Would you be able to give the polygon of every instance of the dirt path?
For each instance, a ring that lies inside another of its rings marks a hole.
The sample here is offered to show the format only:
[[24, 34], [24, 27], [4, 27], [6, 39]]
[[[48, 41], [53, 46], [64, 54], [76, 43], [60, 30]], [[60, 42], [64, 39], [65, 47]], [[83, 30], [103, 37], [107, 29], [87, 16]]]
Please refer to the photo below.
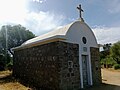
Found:
[[115, 85], [120, 86], [120, 72], [116, 71], [107, 70], [105, 69], [100, 70], [102, 71], [102, 75], [103, 83]]
[[120, 90], [120, 72], [112, 70], [105, 69], [101, 69], [102, 74], [101, 72], [102, 76], [102, 82], [104, 83], [98, 86], [91, 87], [87, 89], [84, 90]]

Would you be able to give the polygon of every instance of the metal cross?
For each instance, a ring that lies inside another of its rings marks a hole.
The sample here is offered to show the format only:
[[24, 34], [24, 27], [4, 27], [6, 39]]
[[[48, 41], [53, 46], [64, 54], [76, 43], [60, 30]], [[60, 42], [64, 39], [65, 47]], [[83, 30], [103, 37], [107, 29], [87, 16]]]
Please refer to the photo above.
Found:
[[82, 12], [84, 12], [82, 8], [81, 9], [81, 5], [80, 5], [76, 8], [78, 9], [80, 14], [80, 18], [82, 18]]

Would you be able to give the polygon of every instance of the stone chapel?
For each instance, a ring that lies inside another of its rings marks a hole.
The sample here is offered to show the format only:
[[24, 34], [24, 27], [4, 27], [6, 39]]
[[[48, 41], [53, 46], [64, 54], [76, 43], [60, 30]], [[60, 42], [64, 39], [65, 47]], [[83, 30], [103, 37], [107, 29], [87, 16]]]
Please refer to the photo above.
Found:
[[81, 10], [81, 5], [77, 7], [80, 11], [80, 18], [77, 20], [73, 22], [58, 29], [37, 37], [29, 40], [24, 43], [20, 46], [13, 49], [14, 50], [13, 71], [13, 75], [27, 82], [28, 83], [41, 88], [45, 88], [45, 90], [79, 90], [77, 89], [83, 88], [94, 85], [99, 84], [102, 82], [101, 77], [101, 69], [99, 57], [99, 48], [95, 37], [94, 34], [90, 28], [84, 21], [81, 15], [82, 9]]

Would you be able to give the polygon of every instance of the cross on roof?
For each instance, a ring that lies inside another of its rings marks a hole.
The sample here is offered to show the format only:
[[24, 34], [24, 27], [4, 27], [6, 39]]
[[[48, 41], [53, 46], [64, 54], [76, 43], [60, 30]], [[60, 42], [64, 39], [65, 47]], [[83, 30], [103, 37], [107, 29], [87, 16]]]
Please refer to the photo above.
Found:
[[78, 9], [80, 14], [80, 18], [82, 18], [82, 14], [83, 10], [81, 7], [81, 3], [77, 8]]

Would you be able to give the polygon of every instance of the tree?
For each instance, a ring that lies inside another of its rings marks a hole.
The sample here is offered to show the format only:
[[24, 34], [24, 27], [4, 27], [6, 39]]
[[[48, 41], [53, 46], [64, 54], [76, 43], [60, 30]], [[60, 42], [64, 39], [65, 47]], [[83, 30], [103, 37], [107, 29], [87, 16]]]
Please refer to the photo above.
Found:
[[110, 55], [110, 49], [112, 45], [111, 43], [106, 43], [108, 44], [104, 44], [103, 47], [103, 51], [100, 52], [100, 59], [104, 59], [108, 56]]
[[19, 46], [23, 43], [29, 39], [34, 38], [35, 36], [35, 35], [24, 27], [20, 25], [10, 26], [12, 25], [6, 25], [2, 26], [2, 27], [0, 31], [0, 66], [3, 66], [1, 67], [0, 68], [1, 70], [2, 68], [3, 67], [9, 63], [10, 63], [11, 60], [10, 55], [11, 54], [13, 54], [11, 50], [11, 48]]
[[12, 55], [11, 48], [19, 46], [23, 43], [29, 39], [36, 37], [35, 36], [33, 33], [28, 30], [26, 30], [26, 28], [20, 25], [10, 26], [12, 25], [5, 25], [7, 26], [2, 26], [1, 30], [0, 31], [0, 43], [1, 41], [0, 46], [0, 53], [6, 54], [5, 53], [7, 47], [8, 52], [9, 51]]
[[5, 65], [6, 61], [5, 63], [5, 58], [3, 54], [0, 54], [0, 71], [4, 70]]
[[120, 64], [120, 41], [116, 43], [111, 47], [110, 53], [111, 51], [111, 55], [114, 61], [116, 61], [117, 64]]
[[113, 58], [109, 55], [107, 56], [103, 59], [101, 59], [101, 64], [104, 65], [105, 68], [110, 68], [115, 64], [117, 63], [112, 59]]
[[103, 46], [103, 50], [106, 51], [110, 51], [111, 45], [113, 44], [110, 43], [105, 44]]
[[114, 63], [111, 57], [110, 56], [110, 49], [112, 45], [111, 43], [106, 43], [108, 44], [104, 44], [103, 47], [103, 51], [100, 52], [100, 56], [101, 64], [104, 65], [105, 68], [107, 68], [111, 67]]

